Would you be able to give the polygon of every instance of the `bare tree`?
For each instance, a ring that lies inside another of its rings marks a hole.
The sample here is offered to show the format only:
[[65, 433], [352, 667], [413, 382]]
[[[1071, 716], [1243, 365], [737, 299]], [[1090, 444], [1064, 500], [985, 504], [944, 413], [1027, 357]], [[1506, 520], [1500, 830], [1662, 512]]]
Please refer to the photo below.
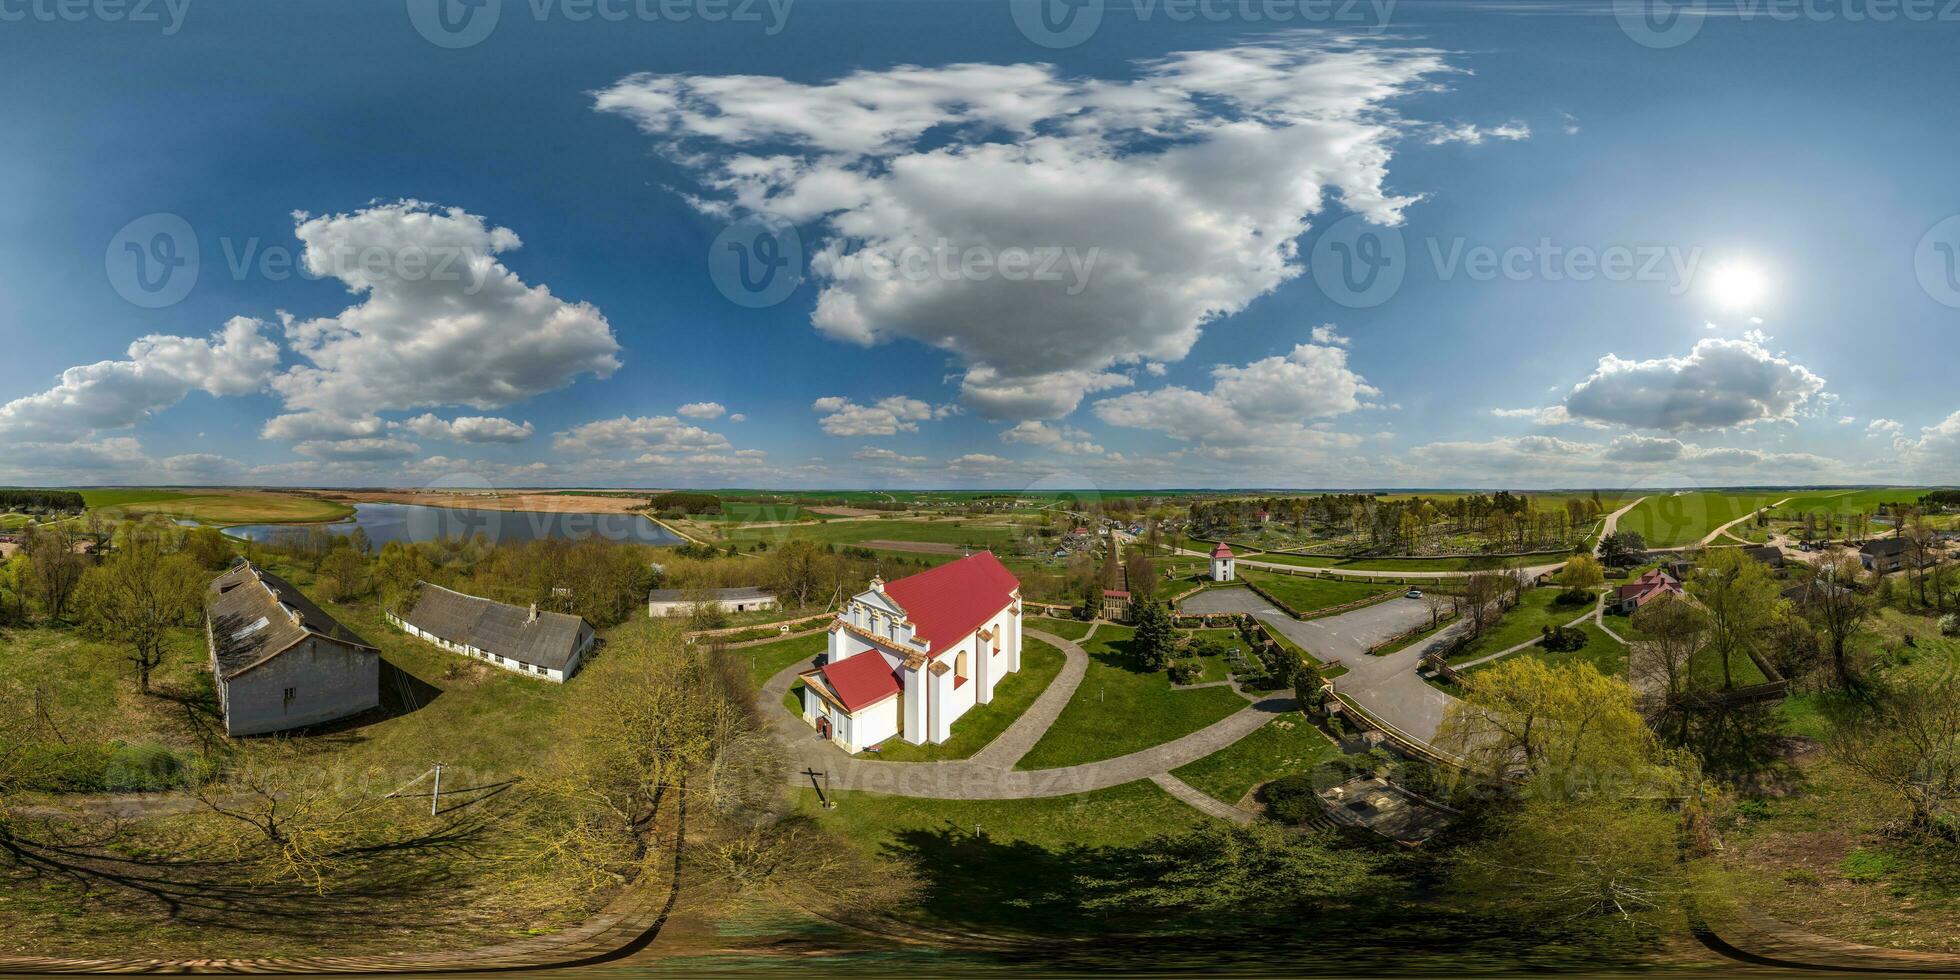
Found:
[[138, 676], [140, 691], [150, 694], [152, 673], [162, 664], [171, 629], [195, 622], [200, 612], [204, 573], [191, 558], [181, 554], [162, 554], [154, 541], [138, 540], [86, 573], [82, 580], [78, 603], [91, 630], [123, 646]]
[[1837, 684], [1849, 687], [1855, 680], [1848, 653], [1850, 640], [1860, 631], [1873, 609], [1871, 599], [1857, 590], [1861, 570], [1860, 562], [1855, 554], [1842, 547], [1833, 547], [1819, 556], [1812, 566], [1798, 601], [1798, 611], [1823, 632], [1828, 644]]
[[51, 619], [61, 620], [88, 564], [86, 558], [77, 551], [75, 540], [64, 530], [57, 526], [52, 528], [36, 528], [28, 533], [23, 549], [29, 560], [32, 573], [32, 583], [36, 596]]
[[1912, 670], [1909, 675], [1877, 679], [1865, 698], [1844, 698], [1834, 704], [1826, 745], [1837, 760], [1895, 795], [1906, 805], [1910, 825], [1917, 830], [1953, 834], [1949, 820], [1954, 802], [1960, 799], [1960, 682], [1949, 663]]

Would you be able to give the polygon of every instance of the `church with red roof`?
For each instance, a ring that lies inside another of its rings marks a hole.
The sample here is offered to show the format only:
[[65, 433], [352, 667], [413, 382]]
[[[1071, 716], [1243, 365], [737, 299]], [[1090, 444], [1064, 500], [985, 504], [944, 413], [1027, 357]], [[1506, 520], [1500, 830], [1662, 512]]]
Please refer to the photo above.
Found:
[[823, 737], [856, 754], [898, 737], [914, 744], [940, 744], [951, 737], [951, 724], [976, 705], [990, 703], [1001, 678], [1020, 669], [1022, 640], [1019, 582], [991, 552], [980, 552], [918, 574], [888, 582], [878, 578], [843, 607], [830, 628], [828, 649], [816, 669], [803, 673], [803, 718]]

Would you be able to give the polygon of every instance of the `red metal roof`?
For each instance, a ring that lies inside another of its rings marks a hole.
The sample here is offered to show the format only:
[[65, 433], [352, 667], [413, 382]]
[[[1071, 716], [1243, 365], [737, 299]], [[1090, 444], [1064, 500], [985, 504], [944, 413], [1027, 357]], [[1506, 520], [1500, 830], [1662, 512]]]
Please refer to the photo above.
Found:
[[899, 681], [883, 656], [875, 650], [868, 650], [842, 660], [828, 664], [821, 669], [824, 679], [837, 694], [848, 711], [854, 712], [900, 692]]
[[935, 655], [971, 634], [1012, 601], [1011, 595], [1018, 587], [1018, 581], [991, 552], [983, 551], [938, 567], [887, 583], [883, 591], [905, 611], [918, 637], [928, 642]]
[[1210, 556], [1215, 559], [1222, 558], [1234, 558], [1235, 556], [1227, 544], [1221, 541], [1217, 544]]

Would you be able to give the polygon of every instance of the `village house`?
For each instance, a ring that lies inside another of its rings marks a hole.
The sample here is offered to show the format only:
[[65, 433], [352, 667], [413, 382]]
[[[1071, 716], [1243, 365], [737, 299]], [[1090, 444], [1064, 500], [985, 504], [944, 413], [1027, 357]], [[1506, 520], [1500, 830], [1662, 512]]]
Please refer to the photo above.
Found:
[[367, 712], [380, 706], [379, 650], [334, 620], [289, 583], [246, 562], [240, 562], [211, 582], [206, 599], [207, 640], [216, 691], [228, 736], [257, 735], [322, 724]]
[[595, 630], [580, 616], [538, 610], [535, 603], [526, 608], [465, 594], [426, 582], [418, 582], [418, 598], [406, 615], [388, 614], [388, 620], [410, 634], [441, 647], [527, 676], [562, 683], [575, 673], [595, 642]]
[[1127, 621], [1130, 617], [1132, 594], [1124, 590], [1103, 590], [1103, 603], [1102, 614], [1103, 618], [1116, 621]]
[[1910, 552], [1910, 542], [1903, 538], [1895, 538], [1867, 541], [1859, 550], [1860, 561], [1864, 568], [1884, 574], [1904, 569], [1911, 563]]
[[817, 669], [803, 672], [803, 718], [822, 736], [854, 754], [898, 737], [912, 744], [940, 744], [950, 738], [953, 723], [976, 705], [990, 703], [1001, 678], [1020, 669], [1023, 645], [1019, 583], [991, 552], [982, 552], [888, 583], [873, 577], [869, 589], [847, 602], [830, 628], [828, 648]]
[[778, 608], [778, 601], [772, 593], [759, 588], [747, 587], [697, 590], [659, 589], [649, 591], [648, 613], [653, 618], [690, 614], [697, 605], [712, 606], [725, 613], [738, 613]]
[[1610, 605], [1614, 612], [1630, 614], [1642, 606], [1664, 594], [1684, 595], [1680, 580], [1662, 570], [1656, 569], [1645, 573], [1631, 583], [1618, 586]]
[[1220, 541], [1211, 553], [1211, 576], [1214, 581], [1223, 582], [1233, 581], [1235, 577], [1235, 555], [1227, 544]]

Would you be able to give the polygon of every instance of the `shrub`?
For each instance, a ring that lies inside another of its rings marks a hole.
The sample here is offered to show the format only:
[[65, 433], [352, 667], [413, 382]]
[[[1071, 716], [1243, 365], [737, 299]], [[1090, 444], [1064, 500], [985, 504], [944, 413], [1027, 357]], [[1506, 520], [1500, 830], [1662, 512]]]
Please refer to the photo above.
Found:
[[1938, 625], [1941, 635], [1949, 637], [1960, 635], [1960, 617], [1950, 613], [1939, 618]]
[[1563, 589], [1554, 599], [1554, 604], [1562, 606], [1576, 606], [1592, 604], [1595, 599], [1595, 594], [1585, 589]]
[[1548, 625], [1541, 628], [1540, 646], [1548, 651], [1559, 652], [1578, 651], [1586, 645], [1587, 637], [1581, 629], [1570, 627], [1553, 627]]
[[1172, 661], [1168, 669], [1168, 673], [1171, 683], [1181, 685], [1195, 683], [1202, 675], [1202, 666], [1199, 661], [1190, 659]]
[[1291, 824], [1303, 823], [1322, 813], [1322, 805], [1316, 793], [1314, 780], [1307, 774], [1293, 774], [1269, 782], [1260, 790], [1259, 797], [1266, 805], [1268, 815], [1278, 821]]

